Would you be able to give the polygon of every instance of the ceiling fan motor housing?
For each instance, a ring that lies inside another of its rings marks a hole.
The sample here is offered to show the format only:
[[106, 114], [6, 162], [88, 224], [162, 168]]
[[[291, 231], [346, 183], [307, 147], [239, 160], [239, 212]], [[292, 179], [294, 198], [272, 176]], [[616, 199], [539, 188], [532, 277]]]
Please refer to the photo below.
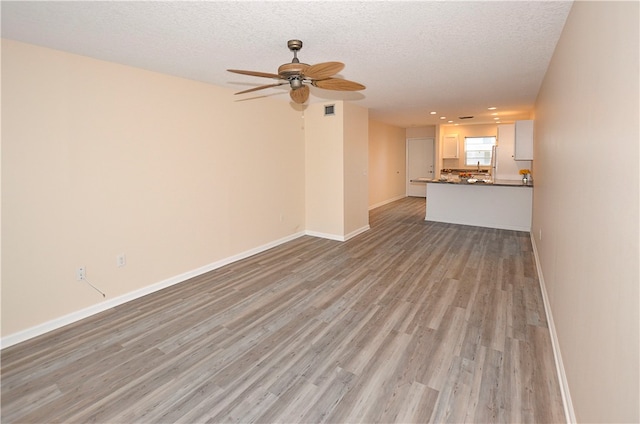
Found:
[[282, 78], [288, 80], [292, 89], [297, 89], [303, 86], [304, 73], [309, 67], [309, 65], [302, 63], [289, 63], [281, 65], [278, 69], [278, 75]]
[[278, 75], [284, 79], [288, 79], [293, 76], [299, 76], [305, 72], [309, 68], [309, 64], [299, 63], [288, 63], [281, 65], [278, 69]]

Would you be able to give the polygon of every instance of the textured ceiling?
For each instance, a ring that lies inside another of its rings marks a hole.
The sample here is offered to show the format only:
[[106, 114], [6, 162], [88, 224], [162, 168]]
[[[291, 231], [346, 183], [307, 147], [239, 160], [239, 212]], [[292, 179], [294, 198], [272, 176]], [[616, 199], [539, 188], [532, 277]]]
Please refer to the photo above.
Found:
[[[401, 127], [419, 126], [443, 123], [440, 116], [462, 123], [494, 122], [488, 107], [495, 106], [503, 122], [526, 118], [531, 110], [572, 2], [546, 1], [484, 1], [412, 2], [378, 1], [250, 2], [246, 1], [96, 2], [1, 2], [2, 37], [223, 86], [238, 91], [273, 82], [267, 79], [227, 73], [228, 68], [276, 73], [278, 66], [291, 61], [292, 55], [285, 43], [290, 39], [300, 39], [305, 43], [298, 55], [302, 62], [311, 64], [328, 61], [341, 61], [347, 65], [338, 76], [367, 85], [363, 92], [343, 93], [312, 88], [311, 102], [333, 99], [349, 100], [368, 108], [372, 118]], [[289, 101], [286, 86], [245, 94], [242, 98], [269, 96]], [[473, 120], [459, 121], [459, 116], [475, 115]]]

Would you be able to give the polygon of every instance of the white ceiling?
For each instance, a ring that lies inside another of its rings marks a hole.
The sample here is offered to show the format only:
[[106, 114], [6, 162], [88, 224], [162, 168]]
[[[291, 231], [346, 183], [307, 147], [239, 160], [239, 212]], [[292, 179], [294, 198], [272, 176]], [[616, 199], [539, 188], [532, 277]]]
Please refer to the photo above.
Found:
[[[365, 91], [346, 93], [312, 88], [311, 102], [341, 99], [353, 101], [370, 109], [370, 117], [400, 127], [441, 124], [440, 116], [462, 123], [494, 122], [487, 107], [494, 106], [503, 123], [528, 117], [572, 3], [564, 1], [445, 1], [361, 1], [286, 1], [259, 2], [237, 1], [158, 2], [152, 1], [49, 2], [1, 1], [2, 37], [219, 85], [238, 91], [274, 82], [268, 79], [227, 73], [228, 68], [276, 73], [278, 66], [291, 61], [292, 55], [285, 43], [290, 39], [300, 39], [305, 43], [298, 55], [302, 62], [310, 64], [339, 60], [347, 65], [338, 76], [367, 85]], [[260, 96], [271, 96], [289, 101], [286, 85], [238, 96], [242, 99]], [[457, 117], [473, 115], [475, 119], [460, 121]]]

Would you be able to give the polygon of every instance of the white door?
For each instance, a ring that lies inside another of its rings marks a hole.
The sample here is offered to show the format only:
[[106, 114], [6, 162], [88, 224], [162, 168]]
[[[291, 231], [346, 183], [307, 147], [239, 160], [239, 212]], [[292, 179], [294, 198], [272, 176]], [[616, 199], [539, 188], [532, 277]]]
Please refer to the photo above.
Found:
[[515, 124], [504, 124], [498, 126], [498, 134], [496, 152], [496, 156], [494, 162], [495, 168], [493, 178], [497, 180], [520, 180], [519, 171], [518, 163], [514, 160], [515, 150]]
[[419, 183], [411, 182], [412, 179], [421, 178], [434, 179], [434, 138], [413, 138], [407, 140], [406, 144], [407, 160], [407, 175], [406, 188], [407, 196], [426, 197], [426, 183]]

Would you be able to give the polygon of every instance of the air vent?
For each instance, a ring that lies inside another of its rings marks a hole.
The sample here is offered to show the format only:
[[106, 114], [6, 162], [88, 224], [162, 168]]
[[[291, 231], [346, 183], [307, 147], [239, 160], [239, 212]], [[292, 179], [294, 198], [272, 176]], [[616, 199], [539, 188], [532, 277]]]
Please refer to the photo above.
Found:
[[475, 117], [473, 116], [461, 116], [458, 118], [462, 120], [467, 119], [471, 119]]
[[335, 105], [325, 105], [324, 110], [325, 108], [324, 114], [325, 116], [334, 115], [335, 115]]

